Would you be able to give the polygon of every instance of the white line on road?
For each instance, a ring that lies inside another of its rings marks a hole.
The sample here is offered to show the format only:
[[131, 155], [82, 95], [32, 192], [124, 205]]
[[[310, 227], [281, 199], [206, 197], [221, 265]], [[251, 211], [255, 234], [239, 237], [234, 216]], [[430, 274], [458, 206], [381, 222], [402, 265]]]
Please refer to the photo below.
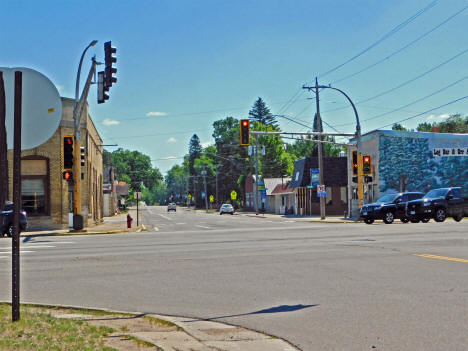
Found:
[[185, 225], [187, 223], [175, 223], [178, 225]]
[[203, 226], [199, 225], [196, 225], [194, 226], [206, 229], [210, 229], [210, 227]]
[[160, 216], [168, 220], [172, 220], [172, 219], [162, 214], [159, 214]]

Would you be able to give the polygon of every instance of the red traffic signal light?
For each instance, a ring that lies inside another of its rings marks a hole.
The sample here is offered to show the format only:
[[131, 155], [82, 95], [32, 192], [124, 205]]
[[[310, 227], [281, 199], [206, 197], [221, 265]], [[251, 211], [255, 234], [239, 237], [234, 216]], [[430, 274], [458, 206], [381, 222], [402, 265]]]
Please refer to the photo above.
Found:
[[355, 150], [356, 151], [352, 151], [352, 164], [353, 176], [357, 176], [358, 174], [358, 164], [357, 151]]
[[69, 181], [73, 180], [73, 175], [72, 171], [64, 171], [62, 174], [63, 179]]
[[74, 161], [74, 157], [73, 148], [74, 141], [73, 136], [64, 136], [62, 145], [63, 151], [62, 156], [63, 154], [63, 170], [72, 170]]
[[367, 155], [363, 155], [363, 173], [364, 175], [368, 175], [372, 173], [371, 160], [371, 156]]
[[240, 145], [250, 145], [250, 123], [249, 119], [242, 119], [240, 122]]

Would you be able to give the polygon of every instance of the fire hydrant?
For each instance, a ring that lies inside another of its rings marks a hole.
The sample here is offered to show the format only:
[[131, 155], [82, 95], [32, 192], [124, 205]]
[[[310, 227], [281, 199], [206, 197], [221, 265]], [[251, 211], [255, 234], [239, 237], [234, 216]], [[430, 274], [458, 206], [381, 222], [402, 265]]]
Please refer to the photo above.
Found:
[[133, 218], [129, 215], [131, 214], [127, 214], [127, 228], [131, 228], [131, 224], [133, 220]]

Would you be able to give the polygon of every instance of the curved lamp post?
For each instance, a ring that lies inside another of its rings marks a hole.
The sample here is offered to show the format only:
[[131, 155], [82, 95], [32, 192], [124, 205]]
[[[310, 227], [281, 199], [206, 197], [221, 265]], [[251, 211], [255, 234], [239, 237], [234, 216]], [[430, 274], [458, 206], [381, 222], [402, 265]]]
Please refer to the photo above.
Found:
[[75, 96], [75, 100], [74, 109], [76, 109], [78, 103], [79, 95], [79, 89], [80, 75], [82, 64], [85, 54], [90, 47], [95, 45], [98, 41], [96, 40], [92, 40], [84, 50], [81, 56], [78, 69], [76, 83]]

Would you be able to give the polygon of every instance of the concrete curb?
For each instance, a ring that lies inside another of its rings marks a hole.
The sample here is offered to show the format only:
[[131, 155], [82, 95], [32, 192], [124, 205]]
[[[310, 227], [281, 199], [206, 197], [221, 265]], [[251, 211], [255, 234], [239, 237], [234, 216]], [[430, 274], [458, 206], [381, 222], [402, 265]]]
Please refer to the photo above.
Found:
[[[176, 316], [163, 315], [152, 313], [114, 310], [105, 308], [88, 307], [69, 305], [56, 305], [26, 302], [20, 304], [49, 308], [57, 308], [94, 311], [104, 311], [102, 312], [139, 316], [143, 315], [160, 319], [172, 323], [178, 327], [177, 330], [165, 332], [145, 332], [127, 333], [127, 334], [166, 350], [174, 350], [187, 351], [197, 349], [209, 350], [213, 349], [227, 351], [256, 351], [260, 350], [277, 351], [301, 351], [300, 349], [283, 339], [257, 331], [225, 323], [215, 322], [210, 320]], [[4, 303], [11, 304], [9, 301]]]
[[26, 237], [59, 236], [63, 236], [86, 235], [92, 235], [115, 234], [124, 234], [122, 233], [130, 234], [139, 233], [143, 231], [147, 231], [146, 227], [143, 223], [140, 227], [133, 231], [128, 231], [124, 229], [109, 230], [99, 231], [78, 231], [74, 232], [72, 231], [51, 231], [46, 233], [24, 232], [21, 233], [20, 237]]

